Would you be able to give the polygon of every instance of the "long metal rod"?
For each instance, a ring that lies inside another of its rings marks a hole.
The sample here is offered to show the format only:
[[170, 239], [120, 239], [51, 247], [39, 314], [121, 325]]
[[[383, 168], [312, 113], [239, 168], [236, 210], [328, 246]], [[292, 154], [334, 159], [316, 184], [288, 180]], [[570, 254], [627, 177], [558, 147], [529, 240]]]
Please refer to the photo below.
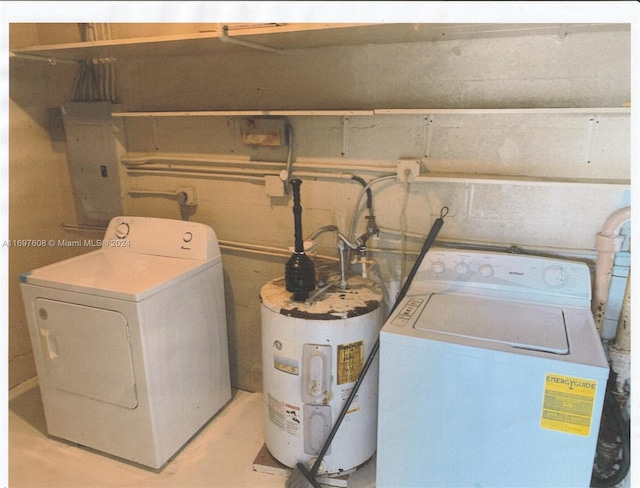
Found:
[[[378, 337], [359, 375], [357, 380], [338, 417], [310, 471], [310, 476], [315, 477], [323, 459], [362, 383], [379, 349], [380, 341]], [[390, 317], [403, 299], [406, 294], [411, 283], [421, 264], [423, 259], [435, 240], [444, 222], [444, 218], [448, 212], [448, 207], [443, 207], [440, 217], [436, 219], [422, 247], [421, 251], [410, 272], [402, 288], [397, 297], [393, 307], [388, 315]]]

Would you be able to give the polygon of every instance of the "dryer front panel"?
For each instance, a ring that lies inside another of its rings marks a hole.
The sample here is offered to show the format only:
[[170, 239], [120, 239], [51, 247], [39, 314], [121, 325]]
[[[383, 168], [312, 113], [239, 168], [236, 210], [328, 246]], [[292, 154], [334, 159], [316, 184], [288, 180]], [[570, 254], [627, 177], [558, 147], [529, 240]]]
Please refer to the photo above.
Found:
[[131, 409], [135, 408], [138, 404], [127, 320], [121, 313], [109, 310], [42, 298], [36, 298], [35, 305], [37, 332], [41, 345], [42, 363], [45, 369], [44, 374], [51, 387], [82, 396]]

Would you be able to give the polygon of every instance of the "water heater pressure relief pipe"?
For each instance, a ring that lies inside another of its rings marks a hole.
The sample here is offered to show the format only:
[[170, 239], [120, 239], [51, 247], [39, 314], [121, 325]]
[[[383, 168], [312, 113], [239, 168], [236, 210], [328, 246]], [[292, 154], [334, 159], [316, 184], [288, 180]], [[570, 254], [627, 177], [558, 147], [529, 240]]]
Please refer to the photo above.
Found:
[[298, 179], [294, 179], [290, 182], [293, 192], [294, 235], [295, 241], [294, 252], [285, 265], [285, 278], [286, 290], [293, 293], [292, 297], [294, 301], [304, 302], [308, 297], [310, 292], [315, 289], [315, 271], [313, 261], [305, 254], [302, 233], [302, 224], [301, 220], [302, 208], [300, 204], [300, 186], [303, 182]]

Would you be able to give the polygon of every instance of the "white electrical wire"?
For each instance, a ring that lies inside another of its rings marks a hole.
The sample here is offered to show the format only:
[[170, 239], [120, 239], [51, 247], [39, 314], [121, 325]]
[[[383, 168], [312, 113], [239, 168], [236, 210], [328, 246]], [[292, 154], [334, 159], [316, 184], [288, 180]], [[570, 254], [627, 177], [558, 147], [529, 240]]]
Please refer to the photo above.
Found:
[[359, 212], [361, 202], [363, 197], [372, 186], [379, 183], [386, 181], [393, 180], [397, 180], [397, 175], [393, 175], [383, 176], [372, 181], [365, 186], [361, 191], [357, 199], [356, 204], [354, 207], [354, 212], [352, 216], [349, 237], [352, 240], [356, 238], [357, 216]]
[[[92, 58], [83, 61], [79, 69], [74, 83], [73, 94], [73, 99], [79, 101], [92, 101], [97, 100], [112, 101], [116, 101], [115, 84], [114, 58]], [[111, 32], [109, 24], [105, 23], [89, 23], [85, 24], [80, 24], [81, 34], [81, 40], [84, 42], [98, 42], [111, 39]]]

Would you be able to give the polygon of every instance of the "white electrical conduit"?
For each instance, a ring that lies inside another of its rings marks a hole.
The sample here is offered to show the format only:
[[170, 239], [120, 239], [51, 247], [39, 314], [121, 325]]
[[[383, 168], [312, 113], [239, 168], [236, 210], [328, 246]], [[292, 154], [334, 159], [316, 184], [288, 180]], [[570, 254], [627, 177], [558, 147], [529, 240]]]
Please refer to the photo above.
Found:
[[293, 163], [292, 155], [293, 149], [293, 130], [291, 125], [287, 121], [286, 126], [286, 138], [288, 150], [287, 153], [287, 157], [286, 168], [280, 172], [280, 176], [281, 180], [285, 183], [285, 193], [289, 194], [288, 193], [288, 183], [290, 182], [291, 174], [291, 167]]
[[351, 221], [350, 231], [348, 235], [350, 239], [355, 239], [355, 235], [357, 223], [357, 215], [360, 209], [360, 204], [363, 197], [372, 186], [379, 183], [391, 180], [397, 180], [397, 174], [391, 175], [383, 176], [372, 181], [365, 186], [361, 191], [357, 199]]
[[280, 162], [243, 160], [225, 158], [194, 156], [162, 155], [148, 155], [150, 156], [130, 157], [122, 157], [120, 162], [126, 166], [141, 166], [151, 164], [167, 163], [180, 165], [183, 164], [203, 164], [234, 165], [271, 166], [281, 167], [284, 163]]
[[260, 170], [252, 168], [243, 168], [231, 167], [233, 168], [205, 167], [185, 164], [181, 165], [161, 164], [148, 164], [143, 167], [137, 166], [128, 171], [135, 171], [139, 173], [143, 173], [157, 171], [168, 171], [179, 174], [185, 172], [207, 174], [245, 174], [257, 176], [272, 175], [278, 175], [279, 171], [276, 169], [270, 170], [264, 169]]
[[[134, 157], [122, 157], [121, 162], [126, 166], [145, 166], [150, 164], [167, 163], [172, 165], [179, 165], [192, 163], [197, 164], [215, 164], [228, 166], [233, 165], [242, 165], [274, 167], [282, 168], [285, 163], [279, 162], [264, 161], [242, 160], [223, 159], [214, 157], [190, 156], [177, 156], [169, 155], [165, 156], [153, 155], [148, 156]], [[357, 172], [374, 172], [387, 174], [391, 172], [396, 172], [396, 166], [352, 165], [354, 166], [345, 166], [344, 164], [318, 163], [296, 161], [295, 168], [308, 169], [334, 170]]]
[[619, 233], [620, 227], [630, 219], [630, 207], [624, 207], [611, 214], [605, 222], [600, 232], [596, 234], [596, 247], [597, 254], [594, 289], [594, 294], [592, 302], [592, 311], [598, 332], [602, 334], [602, 326], [606, 309], [611, 281], [615, 255], [620, 249], [623, 239]]
[[173, 192], [167, 191], [145, 190], [131, 190], [127, 193], [133, 197], [140, 196], [138, 197], [149, 196], [165, 196], [171, 198], [178, 198], [178, 191]]
[[[243, 180], [259, 183], [264, 183], [264, 175], [276, 176], [279, 172], [262, 172], [248, 169], [241, 172], [224, 170], [212, 171], [183, 171], [172, 169], [167, 169], [163, 170], [159, 169], [148, 170], [134, 169], [127, 169], [127, 174], [132, 177], [137, 176], [157, 176], [190, 177], [212, 179]], [[352, 173], [332, 173], [310, 172], [298, 171], [294, 170], [292, 174], [301, 178], [307, 178], [331, 180], [352, 180]]]
[[183, 177], [190, 177], [212, 179], [239, 180], [252, 181], [258, 183], [264, 183], [264, 176], [255, 176], [239, 174], [210, 173], [188, 172], [178, 172], [170, 170], [156, 170], [150, 171], [146, 170], [142, 171], [138, 170], [128, 170], [127, 174], [132, 177], [137, 176], [161, 176], [174, 177], [178, 176]]

